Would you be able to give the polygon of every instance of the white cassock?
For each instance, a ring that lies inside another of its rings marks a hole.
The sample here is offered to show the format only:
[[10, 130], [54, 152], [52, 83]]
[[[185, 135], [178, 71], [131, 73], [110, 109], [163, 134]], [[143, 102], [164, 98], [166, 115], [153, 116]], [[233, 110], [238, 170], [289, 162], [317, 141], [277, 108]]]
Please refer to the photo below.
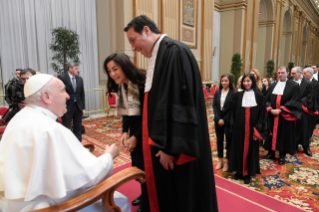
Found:
[[[70, 130], [66, 128], [61, 124], [56, 122], [57, 116], [48, 110], [38, 106], [30, 105], [21, 110], [9, 123], [3, 136], [0, 142], [0, 211], [5, 212], [23, 212], [52, 206], [64, 202], [82, 194], [91, 189], [98, 184], [111, 175], [113, 171], [113, 160], [111, 154], [104, 154], [97, 157], [86, 150]], [[130, 212], [130, 205], [128, 199], [120, 193], [114, 193], [115, 203], [121, 208], [123, 212]], [[101, 201], [99, 201], [81, 210], [82, 211], [106, 211]]]

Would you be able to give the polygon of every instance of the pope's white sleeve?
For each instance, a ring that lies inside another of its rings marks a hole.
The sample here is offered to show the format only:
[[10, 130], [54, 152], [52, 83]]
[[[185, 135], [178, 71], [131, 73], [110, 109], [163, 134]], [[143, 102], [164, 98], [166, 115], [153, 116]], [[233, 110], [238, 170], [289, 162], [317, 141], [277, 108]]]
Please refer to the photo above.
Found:
[[98, 161], [96, 162], [103, 164], [102, 168], [100, 171], [100, 172], [96, 178], [89, 182], [81, 188], [88, 188], [93, 186], [93, 187], [100, 183], [104, 180], [112, 175], [113, 171], [113, 160], [112, 156], [108, 153], [106, 153], [98, 157], [97, 158]]

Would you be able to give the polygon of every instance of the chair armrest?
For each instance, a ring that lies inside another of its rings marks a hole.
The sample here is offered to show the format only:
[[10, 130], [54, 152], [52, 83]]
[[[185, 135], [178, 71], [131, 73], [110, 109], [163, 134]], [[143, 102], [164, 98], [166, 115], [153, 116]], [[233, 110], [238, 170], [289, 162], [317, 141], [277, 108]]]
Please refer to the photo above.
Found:
[[95, 149], [95, 146], [92, 144], [83, 144], [84, 147], [89, 149], [91, 153], [93, 153]]
[[33, 212], [72, 212], [80, 210], [88, 206], [101, 199], [104, 199], [103, 203], [107, 210], [111, 212], [121, 212], [121, 209], [115, 205], [113, 197], [114, 191], [119, 187], [129, 181], [135, 179], [141, 183], [145, 183], [146, 173], [136, 167], [131, 167], [123, 170], [113, 175], [102, 182], [87, 192], [75, 198], [65, 202], [46, 208], [30, 211]]

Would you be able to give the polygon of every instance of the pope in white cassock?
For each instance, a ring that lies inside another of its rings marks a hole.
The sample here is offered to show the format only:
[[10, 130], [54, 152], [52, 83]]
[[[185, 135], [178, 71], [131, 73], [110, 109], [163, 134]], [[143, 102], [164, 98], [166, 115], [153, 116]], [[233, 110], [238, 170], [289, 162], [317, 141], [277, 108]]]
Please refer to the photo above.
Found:
[[[0, 212], [22, 212], [49, 207], [64, 202], [82, 194], [91, 189], [98, 184], [111, 175], [113, 171], [113, 159], [118, 156], [119, 152], [115, 145], [107, 146], [103, 155], [97, 157], [86, 150], [71, 131], [56, 121], [57, 117], [62, 117], [66, 111], [66, 101], [69, 97], [65, 90], [63, 82], [53, 76], [45, 74], [40, 74], [30, 78], [25, 85], [24, 90], [27, 106], [23, 109], [10, 121], [0, 142]], [[117, 192], [114, 195], [115, 203], [121, 208], [123, 212], [130, 212], [130, 206], [127, 198], [123, 195]], [[82, 211], [107, 211], [102, 205], [101, 201], [99, 201], [81, 210]]]

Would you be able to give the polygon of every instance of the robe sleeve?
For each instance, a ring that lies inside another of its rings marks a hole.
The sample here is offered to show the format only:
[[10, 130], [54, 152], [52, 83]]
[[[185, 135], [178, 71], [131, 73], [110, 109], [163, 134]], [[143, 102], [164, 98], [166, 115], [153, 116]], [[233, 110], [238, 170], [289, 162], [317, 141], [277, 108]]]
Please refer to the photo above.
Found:
[[122, 131], [123, 133], [127, 132], [126, 133], [128, 132], [131, 121], [130, 116], [124, 115], [122, 117]]
[[313, 114], [314, 115], [318, 113], [316, 110], [315, 105], [315, 98], [313, 84], [311, 83], [309, 83], [306, 88], [306, 92], [305, 90], [306, 95], [305, 96], [301, 98], [301, 102], [302, 108], [305, 112], [311, 115]]
[[181, 154], [197, 158], [200, 158], [200, 137], [199, 132], [208, 133], [208, 130], [199, 129], [199, 121], [206, 124], [206, 126], [200, 125], [207, 128], [207, 121], [206, 110], [200, 74], [197, 63], [191, 52], [176, 45], [171, 45], [165, 52], [161, 65], [161, 74], [155, 79], [156, 74], [155, 72], [153, 81], [160, 81], [157, 85], [153, 82], [152, 86], [156, 86], [159, 94], [156, 100], [155, 108], [150, 127], [149, 135], [156, 145], [158, 149], [169, 155], [178, 156]]
[[283, 106], [284, 110], [282, 112], [283, 114], [288, 113], [293, 114], [296, 118], [301, 119], [301, 108], [300, 99], [299, 89], [299, 85], [294, 83], [294, 85], [291, 92], [293, 93], [293, 95], [291, 99]]
[[238, 99], [238, 95], [240, 95], [241, 94], [237, 92], [234, 96], [234, 98], [233, 98], [229, 113], [226, 123], [225, 135], [226, 134], [228, 136], [232, 136], [232, 135], [234, 128], [236, 113], [236, 106], [238, 103], [237, 104]]
[[[270, 134], [268, 118], [266, 107], [266, 99], [263, 97], [265, 96], [260, 96], [257, 103], [259, 107], [258, 121], [254, 127], [254, 135], [258, 137], [258, 138], [265, 141]], [[261, 135], [262, 139], [260, 137]]]
[[215, 96], [213, 103], [214, 120], [214, 121], [218, 122], [220, 119], [218, 112], [220, 107], [217, 102], [218, 102], [216, 98], [218, 97], [218, 99], [220, 95], [218, 95], [220, 91], [216, 91]]

